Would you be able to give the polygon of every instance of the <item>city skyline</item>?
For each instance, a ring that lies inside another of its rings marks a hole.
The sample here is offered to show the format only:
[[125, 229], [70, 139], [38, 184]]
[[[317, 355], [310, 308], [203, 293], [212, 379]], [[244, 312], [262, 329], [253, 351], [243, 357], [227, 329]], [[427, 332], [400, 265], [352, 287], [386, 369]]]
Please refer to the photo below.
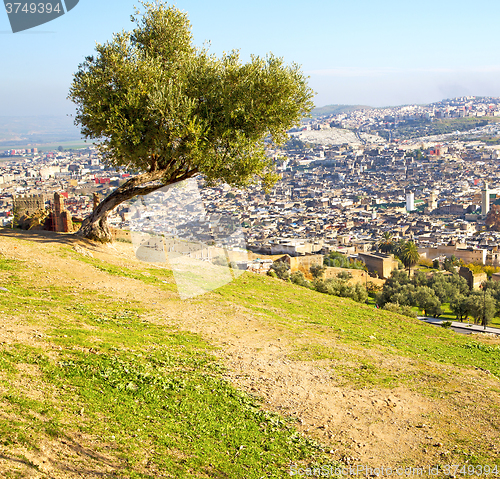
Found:
[[[347, 3], [311, 1], [306, 7], [297, 1], [265, 3], [259, 0], [247, 5], [218, 0], [209, 4], [195, 0], [176, 1], [176, 6], [187, 13], [192, 25], [194, 44], [198, 46], [209, 45], [210, 52], [218, 56], [224, 52], [239, 48], [243, 62], [253, 54], [264, 56], [269, 52], [284, 58], [287, 63], [297, 62], [310, 78], [310, 85], [317, 93], [314, 100], [317, 107], [332, 104], [363, 104], [376, 107], [405, 104], [423, 104], [458, 96], [500, 96], [500, 62], [496, 53], [499, 42], [491, 19], [500, 11], [500, 5], [484, 1], [477, 1], [473, 9], [463, 1], [453, 2], [446, 0], [407, 5], [391, 0], [372, 2], [363, 0]], [[134, 11], [133, 0], [111, 0], [105, 4], [99, 4], [94, 0], [82, 0], [72, 11], [51, 22], [21, 33], [11, 34], [6, 12], [0, 14], [0, 40], [2, 47], [2, 72], [0, 76], [0, 115], [57, 115], [73, 113], [74, 107], [66, 98], [73, 74], [86, 56], [94, 54], [95, 42], [109, 41], [113, 33], [133, 28], [130, 18]]]

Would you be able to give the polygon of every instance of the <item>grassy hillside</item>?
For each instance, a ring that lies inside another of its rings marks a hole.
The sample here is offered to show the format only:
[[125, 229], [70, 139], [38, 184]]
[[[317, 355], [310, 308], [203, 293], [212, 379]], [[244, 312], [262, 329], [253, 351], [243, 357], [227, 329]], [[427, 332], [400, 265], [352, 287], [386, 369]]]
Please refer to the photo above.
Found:
[[290, 465], [310, 466], [348, 464], [383, 465], [499, 464], [500, 341], [492, 338], [465, 336], [342, 299], [320, 294], [278, 280], [247, 274], [217, 291], [186, 301], [179, 301], [171, 272], [163, 265], [137, 262], [123, 243], [111, 248], [87, 246], [88, 256], [74, 251], [74, 238], [53, 234], [41, 235], [0, 230], [0, 286], [9, 291], [0, 291], [0, 477], [23, 477], [238, 478], [287, 477]]

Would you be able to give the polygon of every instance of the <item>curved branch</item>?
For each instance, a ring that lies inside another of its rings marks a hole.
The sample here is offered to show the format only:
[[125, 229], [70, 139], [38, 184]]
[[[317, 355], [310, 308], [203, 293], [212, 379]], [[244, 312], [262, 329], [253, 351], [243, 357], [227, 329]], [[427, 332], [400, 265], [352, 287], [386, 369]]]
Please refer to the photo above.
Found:
[[[167, 180], [165, 177], [166, 170], [160, 170], [156, 172], [150, 172], [139, 175], [129, 180], [106, 197], [84, 221], [80, 229], [76, 234], [84, 237], [102, 242], [112, 242], [112, 236], [107, 223], [107, 217], [110, 211], [120, 204], [136, 196], [149, 194], [171, 184], [179, 182], [194, 176], [199, 171], [195, 168], [191, 169], [187, 168], [184, 172], [174, 171]], [[162, 183], [148, 184], [161, 179]]]

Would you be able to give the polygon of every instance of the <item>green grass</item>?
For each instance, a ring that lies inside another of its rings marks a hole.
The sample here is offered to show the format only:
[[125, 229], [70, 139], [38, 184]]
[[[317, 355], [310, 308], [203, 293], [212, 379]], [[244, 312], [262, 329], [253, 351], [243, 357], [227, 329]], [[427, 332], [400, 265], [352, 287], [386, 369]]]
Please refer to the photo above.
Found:
[[[244, 276], [213, 292], [212, 297], [225, 299], [237, 304], [241, 304], [291, 331], [298, 333], [313, 329], [324, 330], [338, 341], [347, 345], [355, 345], [364, 351], [375, 347], [380, 351], [390, 355], [402, 355], [412, 359], [427, 360], [464, 367], [478, 367], [489, 370], [496, 376], [500, 376], [500, 358], [469, 349], [468, 344], [474, 344], [481, 340], [422, 323], [418, 320], [392, 314], [376, 308], [373, 300], [366, 305], [356, 303], [346, 298], [334, 298], [328, 295], [319, 294], [298, 286], [290, 285], [284, 288], [284, 282], [254, 275]], [[171, 271], [151, 269], [151, 277], [146, 277], [128, 268], [119, 268], [100, 261], [78, 255], [78, 259], [109, 273], [139, 279], [149, 284], [156, 284], [159, 271], [164, 271], [171, 278]], [[453, 319], [448, 305], [444, 305], [445, 312], [442, 319]], [[298, 358], [310, 346], [299, 346]], [[336, 353], [330, 347], [330, 356], [334, 358]], [[368, 383], [364, 380], [358, 383], [364, 386]], [[361, 374], [360, 378], [365, 378], [367, 374]], [[378, 384], [378, 380], [374, 380], [373, 384]], [[352, 380], [352, 374], [347, 379]], [[391, 380], [386, 383], [392, 385]]]
[[[5, 317], [17, 318], [23, 310], [23, 324], [35, 327], [43, 325], [44, 331], [36, 346], [19, 343], [0, 345], [0, 444], [15, 451], [19, 448], [40, 452], [43, 443], [49, 440], [71, 442], [75, 432], [93, 437], [96, 457], [104, 453], [112, 456], [114, 476], [136, 478], [244, 477], [248, 478], [285, 477], [291, 462], [307, 465], [330, 462], [319, 445], [296, 431], [292, 421], [261, 409], [258, 399], [239, 391], [224, 379], [224, 368], [214, 355], [214, 348], [198, 335], [153, 324], [142, 317], [148, 312], [139, 301], [120, 302], [112, 297], [91, 290], [75, 292], [59, 285], [25, 284], [21, 276], [28, 266], [18, 261], [0, 259], [0, 270], [10, 274], [3, 284], [9, 289], [9, 294], [0, 294], [0, 310]], [[147, 275], [92, 259], [80, 259], [109, 275], [129, 277], [163, 288], [162, 278], [171, 278], [171, 272], [159, 269], [146, 269]], [[20, 454], [15, 457], [30, 470], [37, 470], [38, 466]]]
[[[31, 328], [27, 335], [33, 340], [0, 343], [0, 445], [31, 471], [38, 467], [24, 451], [39, 451], [48, 440], [73, 442], [77, 433], [89, 438], [87, 447], [96, 457], [106, 454], [117, 477], [143, 478], [164, 477], [243, 477], [247, 478], [286, 477], [290, 462], [304, 465], [327, 464], [331, 459], [322, 452], [322, 446], [297, 433], [292, 421], [263, 410], [257, 398], [236, 390], [227, 380], [215, 347], [199, 335], [164, 325], [163, 312], [175, 298], [172, 272], [164, 268], [118, 259], [109, 262], [81, 255], [66, 247], [55, 247], [54, 257], [81, 261], [81, 268], [93, 269], [111, 279], [129, 278], [156, 291], [162, 304], [157, 308], [143, 301], [140, 294], [123, 300], [85, 285], [71, 286], [58, 282], [57, 272], [46, 272], [28, 263], [0, 257], [1, 282], [10, 292], [0, 294], [0, 320]], [[441, 422], [442, 434], [461, 447], [453, 452], [453, 459], [473, 463], [500, 462], [481, 441], [482, 427], [498, 430], [498, 388], [493, 381], [500, 376], [500, 346], [490, 340], [462, 335], [343, 298], [337, 298], [266, 277], [245, 274], [223, 287], [186, 302], [186, 309], [211, 308], [223, 321], [238, 309], [250, 313], [261, 325], [270, 340], [285, 339], [288, 360], [317, 362], [330, 371], [334, 388], [390, 390], [401, 385], [432, 402], [437, 411], [444, 403], [459, 411], [456, 416], [435, 413], [433, 425]], [[477, 380], [477, 368], [490, 373], [488, 387]], [[457, 428], [463, 424], [470, 426], [465, 433]], [[27, 282], [28, 273], [35, 278]]]
[[68, 248], [62, 248], [63, 251], [71, 251], [72, 257], [78, 260], [91, 265], [97, 269], [111, 275], [135, 279], [147, 284], [158, 286], [165, 290], [173, 291], [177, 290], [174, 280], [172, 271], [164, 268], [143, 268], [135, 271], [129, 268], [121, 267], [107, 263], [99, 259], [95, 258], [86, 257], [72, 251]]
[[469, 349], [468, 344], [479, 344], [478, 339], [460, 335], [450, 331], [425, 324], [417, 320], [397, 315], [343, 298], [332, 298], [331, 296], [312, 293], [306, 289], [296, 286], [283, 287], [283, 282], [249, 275], [219, 290], [215, 293], [235, 303], [242, 304], [261, 315], [266, 316], [298, 333], [323, 328], [338, 342], [368, 350], [374, 348], [386, 355], [400, 355], [413, 359], [426, 360], [463, 367], [479, 367], [490, 370], [495, 376], [500, 376], [500, 356], [485, 353], [478, 349]]

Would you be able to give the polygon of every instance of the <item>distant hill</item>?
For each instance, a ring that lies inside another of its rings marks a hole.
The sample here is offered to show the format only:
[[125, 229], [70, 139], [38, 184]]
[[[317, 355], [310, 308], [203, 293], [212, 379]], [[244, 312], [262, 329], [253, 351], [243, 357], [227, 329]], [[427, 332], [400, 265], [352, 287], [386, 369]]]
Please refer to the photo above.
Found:
[[31, 144], [34, 145], [41, 145], [56, 142], [77, 141], [82, 139], [79, 129], [73, 123], [73, 118], [66, 116], [28, 116], [24, 117], [8, 116], [0, 116], [0, 149], [5, 148], [7, 146], [13, 147]]
[[313, 117], [318, 117], [322, 116], [333, 115], [343, 113], [347, 113], [358, 110], [365, 109], [372, 109], [374, 108], [369, 106], [363, 105], [349, 105], [336, 104], [332, 105], [328, 105], [321, 107], [313, 109], [311, 113]]

